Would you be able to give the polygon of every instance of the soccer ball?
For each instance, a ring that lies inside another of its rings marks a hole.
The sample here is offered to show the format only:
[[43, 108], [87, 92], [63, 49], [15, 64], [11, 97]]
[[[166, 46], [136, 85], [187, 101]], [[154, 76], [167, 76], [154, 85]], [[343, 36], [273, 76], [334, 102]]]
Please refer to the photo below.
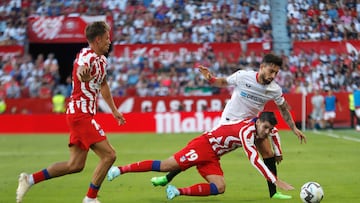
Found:
[[318, 203], [323, 199], [324, 195], [323, 189], [322, 188], [320, 184], [316, 182], [306, 182], [301, 188], [300, 195], [300, 199], [305, 203]]

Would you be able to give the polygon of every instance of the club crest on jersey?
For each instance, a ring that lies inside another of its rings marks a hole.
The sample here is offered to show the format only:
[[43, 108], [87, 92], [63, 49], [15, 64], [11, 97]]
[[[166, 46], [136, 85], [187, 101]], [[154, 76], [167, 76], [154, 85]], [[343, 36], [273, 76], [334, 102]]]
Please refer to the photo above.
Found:
[[101, 129], [98, 131], [101, 136], [105, 136], [105, 133], [103, 129]]
[[185, 162], [186, 160], [186, 156], [181, 156], [180, 158], [180, 162]]

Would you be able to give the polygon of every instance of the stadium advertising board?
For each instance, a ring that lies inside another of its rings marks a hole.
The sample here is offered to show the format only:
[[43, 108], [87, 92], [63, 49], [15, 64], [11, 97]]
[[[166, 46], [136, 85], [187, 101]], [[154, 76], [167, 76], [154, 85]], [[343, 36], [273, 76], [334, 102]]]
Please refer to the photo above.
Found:
[[[238, 43], [216, 43], [194, 44], [141, 44], [123, 45], [115, 44], [113, 48], [115, 57], [124, 57], [133, 58], [138, 56], [153, 57], [157, 57], [161, 60], [166, 60], [170, 61], [175, 59], [175, 57], [181, 56], [185, 56], [192, 54], [199, 60], [203, 57], [205, 52], [211, 48], [216, 56], [223, 55], [228, 60], [237, 62], [240, 55], [244, 50], [247, 54], [251, 52], [260, 53], [266, 53], [270, 50], [271, 44], [268, 42], [260, 42], [258, 43], [247, 43], [246, 45]], [[293, 42], [293, 51], [297, 54], [304, 50], [307, 53], [315, 52], [319, 53], [323, 49], [328, 55], [331, 49], [335, 49], [338, 54], [345, 53], [351, 53], [353, 50], [357, 55], [360, 48], [360, 41], [352, 40], [336, 42], [329, 41], [313, 42]]]
[[[186, 132], [206, 130], [217, 122], [221, 114], [221, 110], [231, 95], [217, 95], [215, 96], [190, 96], [168, 97], [120, 97], [114, 98], [115, 103], [119, 110], [125, 114], [128, 122], [125, 127], [119, 127], [114, 120], [103, 101], [99, 99], [99, 112], [98, 116], [105, 120], [100, 124], [109, 132], [156, 132], [160, 133], [169, 132]], [[5, 113], [0, 115], [0, 121], [2, 124], [1, 132], [51, 132], [56, 131], [63, 132], [67, 132], [67, 127], [64, 115], [52, 114], [52, 106], [51, 99], [6, 99], [7, 107]], [[301, 94], [284, 94], [290, 106], [295, 122], [301, 122], [302, 109], [301, 98]], [[337, 113], [335, 121], [336, 125], [349, 126], [349, 111], [342, 111]], [[337, 98], [342, 106], [347, 106], [348, 102], [348, 93], [336, 93]], [[306, 115], [311, 114], [311, 93], [306, 98]], [[278, 111], [276, 106], [272, 101], [265, 106], [265, 110]], [[286, 127], [280, 115], [278, 115], [279, 124], [281, 128]], [[180, 112], [178, 108], [180, 104], [184, 104]]]
[[13, 57], [22, 56], [24, 53], [24, 47], [19, 45], [4, 45], [0, 46], [0, 57], [4, 59], [9, 57]]
[[[119, 126], [111, 114], [107, 114], [103, 113], [97, 114], [95, 118], [99, 120], [101, 126], [105, 132], [120, 133], [183, 133], [198, 132], [200, 133], [211, 129], [217, 125], [221, 116], [221, 112], [167, 112], [163, 113], [125, 113], [124, 115], [127, 121], [125, 125]], [[3, 115], [0, 115], [0, 121], [2, 125], [0, 133], [67, 133], [68, 131], [65, 114], [14, 114], [7, 114]], [[280, 129], [288, 129], [286, 125], [282, 119], [278, 119], [280, 123], [276, 126]], [[280, 113], [276, 110], [277, 117], [280, 118]]]
[[84, 15], [80, 16], [52, 16], [54, 17], [46, 16], [30, 16], [28, 19], [28, 35], [30, 43], [85, 43], [87, 42], [84, 31], [87, 24], [96, 21], [107, 21], [109, 25], [112, 25], [112, 17], [103, 15], [95, 16], [87, 16]]

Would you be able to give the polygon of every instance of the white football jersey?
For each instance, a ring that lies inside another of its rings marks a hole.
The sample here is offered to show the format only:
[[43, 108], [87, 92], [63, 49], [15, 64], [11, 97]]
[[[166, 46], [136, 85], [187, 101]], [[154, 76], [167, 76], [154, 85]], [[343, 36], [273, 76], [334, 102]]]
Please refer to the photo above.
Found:
[[220, 124], [229, 123], [230, 121], [234, 121], [241, 120], [258, 116], [258, 113], [262, 111], [265, 105], [268, 101], [273, 100], [276, 105], [282, 105], [285, 100], [283, 96], [281, 87], [274, 81], [267, 85], [263, 85], [258, 82], [257, 79], [258, 72], [252, 71], [239, 70], [226, 78], [229, 85], [235, 86], [231, 98], [226, 105], [223, 112], [221, 117]]

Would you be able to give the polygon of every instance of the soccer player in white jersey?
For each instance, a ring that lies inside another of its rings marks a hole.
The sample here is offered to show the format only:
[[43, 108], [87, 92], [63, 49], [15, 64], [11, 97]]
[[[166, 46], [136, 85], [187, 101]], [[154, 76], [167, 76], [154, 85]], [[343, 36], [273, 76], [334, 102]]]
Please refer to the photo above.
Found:
[[220, 163], [220, 157], [240, 147], [242, 147], [247, 157], [253, 166], [269, 181], [275, 184], [280, 188], [284, 190], [290, 190], [294, 189], [291, 185], [279, 179], [264, 163], [260, 158], [255, 143], [256, 140], [266, 139], [277, 122], [273, 112], [261, 112], [258, 118], [230, 121], [223, 125], [219, 126], [208, 132], [206, 132], [190, 141], [185, 147], [166, 160], [146, 160], [122, 166], [116, 167], [118, 172], [117, 176], [129, 173], [153, 171], [166, 172], [176, 170], [180, 170], [184, 171], [191, 167], [196, 166], [199, 173], [207, 182], [200, 183], [184, 188], [177, 188], [169, 184], [166, 190], [168, 199], [172, 199], [177, 196], [181, 195], [192, 196], [205, 196], [221, 194], [225, 192], [225, 184], [224, 175]]
[[[254, 117], [262, 110], [267, 102], [273, 100], [277, 106], [283, 118], [294, 133], [300, 140], [302, 142], [306, 142], [306, 136], [297, 128], [289, 111], [288, 105], [283, 96], [281, 88], [274, 80], [282, 65], [282, 59], [274, 54], [268, 54], [264, 56], [258, 71], [252, 71], [240, 70], [225, 78], [217, 78], [211, 74], [208, 68], [200, 66], [199, 69], [203, 76], [207, 79], [209, 83], [218, 87], [225, 87], [230, 85], [235, 87], [233, 92], [231, 98], [226, 105], [222, 114], [220, 122], [220, 127], [229, 122], [237, 121]], [[278, 130], [275, 127], [270, 135], [272, 142], [268, 139], [263, 139], [256, 142], [257, 148], [262, 156], [264, 162], [271, 171], [276, 175], [277, 173], [276, 163], [279, 164], [282, 160], [282, 152], [280, 144], [280, 138], [278, 134]], [[150, 179], [154, 186], [162, 185], [163, 186], [169, 183], [181, 170], [173, 171], [164, 176], [156, 177]], [[274, 199], [289, 199], [293, 197], [277, 192], [276, 187], [272, 182], [268, 181], [269, 196]], [[108, 180], [112, 179], [111, 174], [108, 173]]]
[[18, 187], [16, 193], [16, 199], [17, 203], [22, 202], [24, 196], [31, 187], [33, 185], [49, 179], [82, 171], [84, 167], [89, 149], [93, 150], [100, 160], [95, 170], [86, 195], [82, 203], [99, 203], [97, 196], [99, 190], [108, 170], [114, 162], [116, 158], [116, 153], [113, 147], [109, 143], [103, 130], [94, 118], [97, 108], [97, 99], [100, 92], [112, 112], [114, 117], [120, 125], [124, 124], [125, 120], [122, 114], [117, 109], [114, 103], [106, 78], [106, 70], [107, 60], [104, 55], [108, 52], [111, 41], [109, 33], [110, 28], [104, 21], [98, 21], [88, 25], [85, 30], [86, 37], [89, 44], [89, 48], [84, 48], [78, 53], [74, 63], [72, 75], [73, 75], [73, 88], [71, 97], [67, 107], [66, 117], [70, 130], [69, 149], [70, 153], [70, 157], [68, 161], [60, 162], [55, 163], [42, 170], [31, 174], [21, 173], [19, 179]]

